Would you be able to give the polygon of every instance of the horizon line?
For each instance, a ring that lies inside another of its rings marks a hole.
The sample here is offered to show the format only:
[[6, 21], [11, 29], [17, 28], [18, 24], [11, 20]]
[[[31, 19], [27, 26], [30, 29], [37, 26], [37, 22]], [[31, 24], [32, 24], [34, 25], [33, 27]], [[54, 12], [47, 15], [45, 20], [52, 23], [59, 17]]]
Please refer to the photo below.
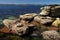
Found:
[[[5, 3], [8, 4], [19, 5], [60, 5], [60, 4], [17, 4], [9, 3]], [[3, 2], [2, 4], [4, 4]]]

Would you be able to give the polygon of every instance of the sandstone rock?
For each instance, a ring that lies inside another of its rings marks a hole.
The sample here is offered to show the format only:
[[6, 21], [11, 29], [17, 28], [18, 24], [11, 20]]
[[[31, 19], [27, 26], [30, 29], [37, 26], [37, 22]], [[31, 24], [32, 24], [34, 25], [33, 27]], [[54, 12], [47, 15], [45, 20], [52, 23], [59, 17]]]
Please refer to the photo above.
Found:
[[29, 13], [31, 14], [28, 14], [20, 15], [20, 18], [23, 19], [30, 19], [37, 15], [38, 14]]
[[34, 21], [41, 23], [39, 24], [44, 24], [52, 22], [54, 20], [50, 17], [46, 16], [47, 17], [40, 16], [36, 16], [34, 19]]
[[41, 10], [40, 15], [48, 15], [51, 7], [49, 6], [44, 6], [46, 7], [42, 7]]
[[25, 25], [21, 23], [16, 23], [18, 24], [13, 24], [11, 30], [14, 30], [16, 34], [20, 35], [25, 34], [26, 31], [28, 27]]
[[56, 20], [52, 23], [52, 27], [53, 26], [57, 27], [60, 26], [60, 18], [56, 18]]
[[19, 22], [19, 20], [15, 20], [5, 19], [3, 22], [6, 27], [10, 30], [15, 32], [16, 34], [21, 35], [25, 34], [28, 28], [31, 27], [35, 26], [32, 22], [31, 24], [24, 20], [20, 20]]
[[40, 15], [46, 15], [52, 17], [60, 17], [60, 6], [58, 4], [57, 6], [53, 5], [54, 6], [46, 6], [41, 8], [42, 12], [41, 10]]
[[57, 31], [53, 30], [49, 30], [51, 31], [45, 31], [42, 33], [41, 33], [44, 39], [47, 40], [60, 40], [60, 35]]
[[3, 19], [3, 24], [8, 28], [10, 28], [10, 25], [14, 24], [16, 21], [16, 20], [5, 19], [4, 21]]

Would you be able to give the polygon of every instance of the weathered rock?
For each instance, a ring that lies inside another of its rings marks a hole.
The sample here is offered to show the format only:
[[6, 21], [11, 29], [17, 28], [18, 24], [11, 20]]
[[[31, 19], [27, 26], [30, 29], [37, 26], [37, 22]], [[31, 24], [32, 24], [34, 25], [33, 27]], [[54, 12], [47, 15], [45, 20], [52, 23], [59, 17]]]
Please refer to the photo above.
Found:
[[[33, 21], [30, 23], [27, 22], [23, 20], [21, 22], [16, 25], [17, 24], [14, 24], [15, 28], [14, 30], [16, 31], [18, 35], [23, 35], [27, 33], [30, 34], [32, 32], [33, 32], [34, 27], [37, 27], [39, 24], [34, 21]], [[21, 27], [18, 27], [19, 26]], [[18, 30], [17, 31], [17, 29], [18, 29]], [[31, 30], [32, 30], [32, 31], [31, 32]], [[22, 32], [22, 33], [21, 34], [21, 32]]]
[[46, 7], [42, 7], [41, 10], [40, 15], [48, 15], [50, 11], [51, 7], [49, 6], [44, 6]]
[[18, 24], [13, 24], [11, 30], [14, 30], [16, 34], [20, 35], [25, 34], [26, 31], [28, 27], [25, 25], [21, 23], [16, 23]]
[[60, 6], [58, 5], [55, 6], [55, 5], [51, 6], [46, 6], [41, 8], [42, 10], [40, 13], [40, 15], [46, 15], [52, 17], [60, 17]]
[[25, 20], [29, 20], [33, 18], [33, 17], [37, 15], [38, 14], [29, 13], [31, 14], [28, 14], [20, 15], [20, 18], [24, 20], [25, 18]]
[[[29, 23], [24, 20], [19, 21], [21, 22], [16, 22], [15, 20], [11, 20], [7, 19], [3, 21], [5, 26], [10, 30], [15, 32], [16, 34], [21, 35], [25, 34], [28, 29], [28, 27], [31, 31], [30, 26], [32, 29], [35, 25], [35, 22], [33, 22]], [[36, 25], [37, 25], [37, 24], [36, 23]]]
[[44, 39], [47, 40], [60, 40], [60, 35], [57, 31], [53, 30], [49, 30], [51, 31], [45, 31], [42, 33], [41, 33]]
[[56, 20], [52, 23], [52, 27], [53, 26], [57, 27], [60, 26], [60, 18], [56, 18]]
[[16, 21], [16, 20], [5, 19], [4, 21], [3, 19], [3, 24], [8, 28], [10, 28], [10, 25], [14, 24]]
[[36, 16], [34, 19], [34, 21], [41, 23], [39, 24], [44, 24], [48, 23], [53, 22], [53, 19], [51, 17], [45, 16], [47, 17], [40, 16]]
[[9, 33], [14, 34], [16, 34], [14, 30], [10, 31], [11, 30], [6, 27], [2, 27], [4, 28], [0, 29], [0, 32], [4, 33], [8, 33], [9, 35]]

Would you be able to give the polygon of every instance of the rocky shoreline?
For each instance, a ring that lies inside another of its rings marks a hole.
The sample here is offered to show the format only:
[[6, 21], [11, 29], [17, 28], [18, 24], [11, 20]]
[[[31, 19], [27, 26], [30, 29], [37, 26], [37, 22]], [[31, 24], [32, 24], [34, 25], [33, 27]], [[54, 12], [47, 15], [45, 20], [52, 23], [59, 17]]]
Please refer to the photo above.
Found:
[[[53, 40], [56, 39], [56, 40], [59, 40], [60, 39], [60, 35], [59, 34], [60, 33], [60, 27], [59, 26], [60, 25], [60, 6], [59, 5], [47, 6], [41, 8], [41, 12], [39, 14], [36, 14], [36, 13], [27, 13], [28, 14], [20, 15], [19, 18], [12, 20], [11, 19], [5, 19], [5, 20], [3, 20], [3, 23], [5, 27], [4, 28], [0, 29], [1, 32], [5, 32], [5, 33], [13, 33], [13, 34], [17, 34], [18, 35], [21, 36], [21, 35], [27, 35], [29, 36], [35, 32], [38, 35], [39, 34], [39, 35], [42, 35], [44, 39], [48, 39], [48, 40], [51, 40], [51, 37], [53, 38]], [[47, 37], [46, 36], [44, 36], [45, 34], [48, 35]], [[48, 35], [49, 34], [49, 32], [52, 32], [52, 33], [50, 33], [50, 35]], [[48, 31], [46, 33], [43, 32]], [[4, 31], [6, 29], [6, 32]], [[53, 32], [52, 30], [54, 30]], [[52, 35], [52, 33], [54, 34]], [[56, 35], [54, 33], [56, 33]], [[52, 37], [53, 35], [54, 37]], [[50, 39], [49, 36], [50, 36]], [[38, 31], [36, 32], [36, 31]], [[42, 33], [42, 34], [41, 33]], [[51, 35], [52, 35], [52, 36]], [[57, 35], [57, 36], [56, 36]], [[46, 37], [46, 38], [45, 37]], [[48, 38], [47, 38], [48, 37]], [[55, 37], [55, 38], [54, 37]]]

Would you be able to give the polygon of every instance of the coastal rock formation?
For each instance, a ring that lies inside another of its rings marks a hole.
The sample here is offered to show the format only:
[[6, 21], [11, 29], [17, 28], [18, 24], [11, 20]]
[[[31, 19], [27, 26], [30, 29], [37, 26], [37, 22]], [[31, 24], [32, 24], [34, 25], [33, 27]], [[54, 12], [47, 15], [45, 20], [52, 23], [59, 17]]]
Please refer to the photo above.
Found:
[[25, 34], [27, 30], [30, 30], [28, 29], [32, 30], [33, 29], [29, 29], [32, 28], [36, 25], [38, 25], [34, 22], [29, 23], [24, 20], [20, 20], [18, 23], [17, 20], [13, 20], [5, 19], [3, 22], [6, 27], [11, 31], [14, 31], [16, 34], [21, 35]]
[[57, 31], [53, 30], [49, 30], [51, 31], [45, 31], [42, 33], [41, 33], [44, 39], [47, 40], [60, 40], [60, 35]]
[[[24, 35], [24, 34], [28, 34], [28, 35], [31, 34], [35, 30], [34, 28], [38, 28], [40, 30], [40, 33], [42, 32], [41, 30], [44, 30], [47, 29], [47, 30], [56, 30], [56, 31], [47, 31], [47, 34], [46, 35], [48, 35], [48, 38], [49, 36], [51, 37], [52, 34], [53, 34], [53, 36], [55, 36], [54, 32], [57, 33], [56, 36], [58, 33], [56, 32], [57, 31], [60, 30], [58, 27], [58, 24], [60, 24], [59, 20], [60, 21], [60, 18], [59, 18], [60, 17], [60, 14], [59, 14], [59, 8], [60, 8], [60, 6], [46, 6], [41, 8], [42, 11], [40, 12], [40, 14], [35, 14], [35, 13], [28, 13], [28, 14], [24, 14], [19, 16], [19, 18], [18, 19], [11, 20], [11, 19], [5, 19], [5, 20], [3, 20], [3, 23], [5, 25], [5, 27], [7, 27], [10, 31], [14, 31], [16, 34], [18, 34], [18, 35]], [[52, 26], [57, 26], [57, 28]], [[44, 32], [42, 35], [45, 35], [44, 33], [46, 33]], [[48, 35], [49, 33], [51, 33], [51, 35]], [[48, 26], [49, 25], [49, 27]], [[57, 18], [58, 17], [58, 18]], [[57, 19], [56, 18], [57, 18]], [[40, 29], [39, 28], [40, 28]], [[52, 32], [52, 33], [51, 32]], [[53, 37], [54, 38], [54, 37]], [[49, 39], [50, 39], [50, 38]]]

